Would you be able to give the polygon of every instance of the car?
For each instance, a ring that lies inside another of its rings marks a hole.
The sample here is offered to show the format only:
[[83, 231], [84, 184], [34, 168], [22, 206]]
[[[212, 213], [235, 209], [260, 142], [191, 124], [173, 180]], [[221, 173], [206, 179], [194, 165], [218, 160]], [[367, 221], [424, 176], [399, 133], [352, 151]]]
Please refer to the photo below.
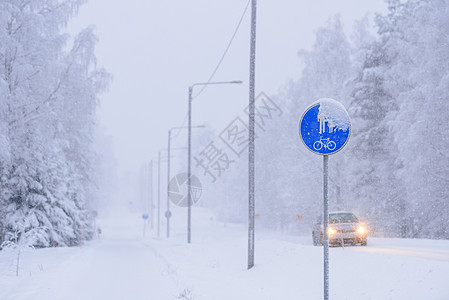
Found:
[[[329, 244], [335, 246], [349, 244], [354, 245], [359, 244], [362, 246], [367, 246], [367, 236], [368, 232], [366, 224], [358, 219], [352, 212], [344, 211], [337, 211], [335, 212], [329, 212], [329, 224], [328, 228]], [[322, 217], [319, 217], [316, 223], [314, 224], [312, 232], [313, 244], [316, 246], [323, 245], [323, 224]]]

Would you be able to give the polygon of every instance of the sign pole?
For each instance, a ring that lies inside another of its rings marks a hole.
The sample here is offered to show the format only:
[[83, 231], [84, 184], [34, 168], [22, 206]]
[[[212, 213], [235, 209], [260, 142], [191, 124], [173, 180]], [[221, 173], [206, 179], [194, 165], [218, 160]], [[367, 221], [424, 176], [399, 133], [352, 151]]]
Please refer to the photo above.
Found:
[[324, 300], [329, 300], [329, 242], [328, 229], [329, 225], [328, 196], [328, 156], [341, 150], [347, 144], [351, 131], [351, 124], [349, 116], [344, 106], [336, 100], [329, 98], [321, 98], [310, 105], [301, 117], [299, 129], [301, 139], [306, 148], [312, 152], [323, 156], [323, 221], [324, 275]]
[[324, 197], [323, 206], [323, 212], [324, 232], [323, 236], [324, 242], [324, 300], [329, 300], [329, 248], [328, 225], [329, 221], [328, 202], [328, 155], [323, 155], [323, 193]]

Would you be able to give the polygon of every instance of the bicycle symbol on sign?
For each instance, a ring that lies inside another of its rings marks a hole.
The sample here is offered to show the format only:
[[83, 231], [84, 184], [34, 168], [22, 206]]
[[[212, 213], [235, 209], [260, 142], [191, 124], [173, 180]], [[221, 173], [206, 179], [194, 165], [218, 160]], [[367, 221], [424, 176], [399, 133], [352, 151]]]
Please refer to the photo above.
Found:
[[330, 140], [329, 138], [325, 139], [320, 138], [320, 140], [314, 142], [313, 147], [314, 149], [318, 151], [322, 149], [323, 147], [331, 151], [335, 149], [336, 148], [336, 144], [335, 142]]

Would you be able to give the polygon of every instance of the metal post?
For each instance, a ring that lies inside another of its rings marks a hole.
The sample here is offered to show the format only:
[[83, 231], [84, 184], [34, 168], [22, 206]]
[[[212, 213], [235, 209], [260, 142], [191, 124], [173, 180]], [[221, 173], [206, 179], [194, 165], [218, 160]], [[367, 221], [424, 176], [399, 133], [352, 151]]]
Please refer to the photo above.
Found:
[[256, 0], [252, 0], [251, 19], [251, 29], [250, 52], [250, 67], [249, 90], [249, 155], [248, 157], [249, 161], [248, 165], [249, 187], [249, 213], [248, 246], [248, 269], [251, 269], [254, 265], [255, 222], [255, 165], [254, 161], [255, 157], [255, 147], [254, 143], [255, 137], [255, 60], [256, 38], [256, 8], [257, 2]]
[[324, 232], [323, 236], [324, 240], [324, 300], [329, 300], [329, 244], [328, 227], [329, 223], [328, 200], [328, 155], [323, 155], [323, 189], [324, 199], [323, 204], [324, 202], [323, 208], [324, 212], [323, 213]]
[[192, 96], [192, 92], [193, 86], [189, 87], [188, 110], [188, 168], [187, 177], [188, 175], [187, 182], [187, 199], [188, 203], [187, 230], [187, 243], [191, 243], [191, 207], [192, 203], [191, 198], [191, 147], [191, 110]]
[[152, 230], [154, 227], [154, 219], [153, 206], [154, 208], [153, 201], [153, 160], [151, 160], [150, 163], [150, 192], [151, 190], [150, 195], [150, 226]]
[[[187, 221], [187, 242], [191, 244], [191, 208], [192, 204], [191, 187], [191, 135], [192, 124], [191, 126], [192, 114], [191, 110], [192, 102], [192, 95], [193, 87], [198, 85], [202, 85], [206, 86], [208, 85], [225, 84], [240, 84], [243, 82], [239, 80], [235, 80], [233, 81], [215, 82], [211, 82], [195, 83], [189, 87], [188, 94], [189, 92], [188, 103], [188, 154], [187, 187], [188, 212]], [[194, 127], [199, 127], [198, 125]]]
[[[149, 167], [148, 163], [145, 163], [144, 166], [144, 194], [145, 210], [145, 214], [149, 215]], [[144, 239], [146, 236], [146, 224], [148, 220], [146, 219], [144, 219]]]
[[166, 218], [167, 226], [166, 237], [169, 238], [170, 232], [170, 219], [171, 215], [170, 210], [169, 191], [170, 175], [170, 157], [171, 137], [171, 130], [169, 130], [168, 133], [168, 149], [167, 176], [167, 203]]
[[159, 238], [160, 234], [160, 174], [161, 156], [161, 151], [159, 151], [158, 156], [158, 203], [157, 220], [157, 235]]
[[150, 205], [149, 201], [150, 197], [149, 195], [150, 193], [149, 174], [149, 163], [145, 163], [145, 203], [146, 201], [145, 206], [146, 207], [145, 212], [147, 214], [149, 214]]
[[143, 185], [141, 187], [141, 199], [143, 203], [144, 207], [143, 211], [145, 212], [146, 210], [146, 174], [145, 165], [144, 163], [141, 167], [141, 181]]

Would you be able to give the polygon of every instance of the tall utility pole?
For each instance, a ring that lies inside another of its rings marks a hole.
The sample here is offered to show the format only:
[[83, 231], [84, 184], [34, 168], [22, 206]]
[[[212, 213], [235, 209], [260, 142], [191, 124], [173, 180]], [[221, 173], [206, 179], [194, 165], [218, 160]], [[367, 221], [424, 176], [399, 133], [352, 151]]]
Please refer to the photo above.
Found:
[[251, 13], [251, 27], [250, 50], [250, 66], [249, 89], [249, 146], [248, 150], [249, 154], [248, 172], [249, 180], [249, 213], [248, 246], [248, 269], [251, 269], [254, 265], [255, 222], [255, 146], [254, 142], [255, 138], [255, 61], [256, 39], [256, 14], [257, 2], [256, 0], [252, 0]]

